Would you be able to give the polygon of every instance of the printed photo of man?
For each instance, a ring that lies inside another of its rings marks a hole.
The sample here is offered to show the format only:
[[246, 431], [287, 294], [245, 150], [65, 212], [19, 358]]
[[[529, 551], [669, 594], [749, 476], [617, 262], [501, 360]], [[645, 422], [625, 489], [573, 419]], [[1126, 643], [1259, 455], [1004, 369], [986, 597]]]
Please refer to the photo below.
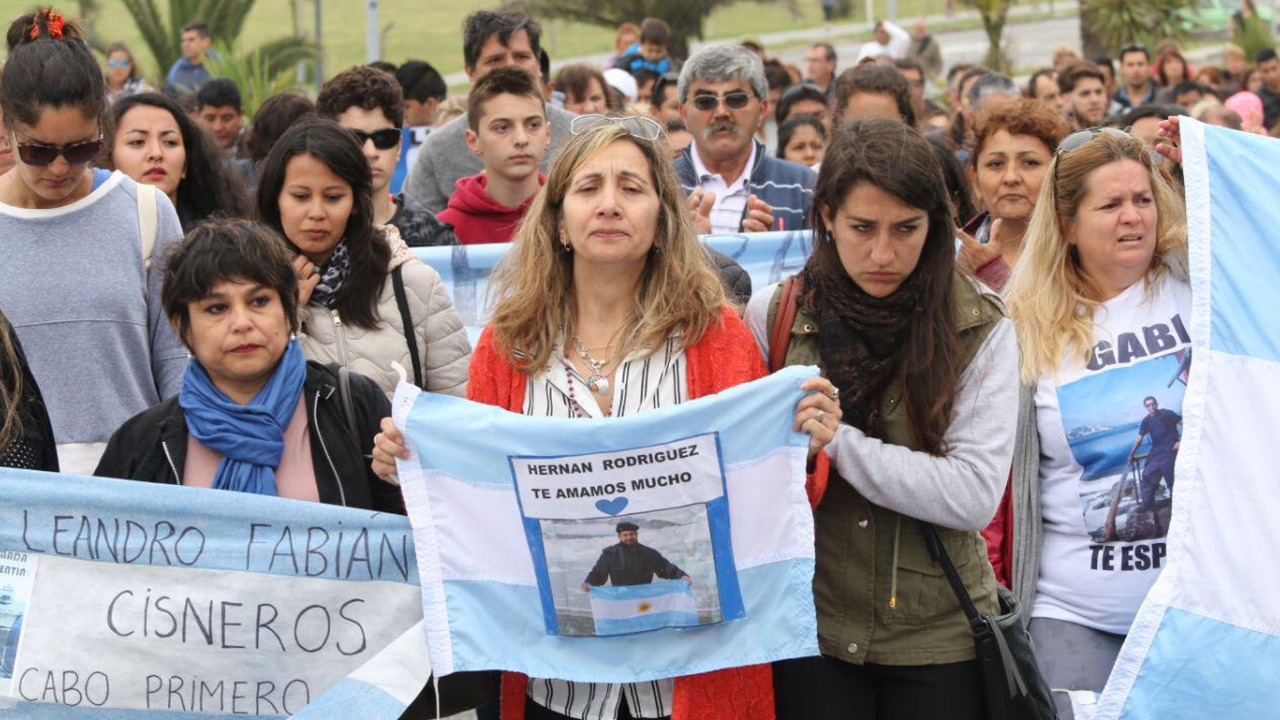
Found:
[[1151, 446], [1145, 461], [1141, 482], [1141, 506], [1144, 510], [1155, 511], [1155, 495], [1162, 478], [1171, 495], [1174, 482], [1174, 467], [1180, 443], [1180, 428], [1183, 418], [1173, 411], [1160, 408], [1157, 399], [1149, 395], [1143, 400], [1147, 414], [1143, 419], [1128, 458], [1131, 464], [1134, 460], [1135, 453], [1145, 437], [1151, 438]]
[[635, 523], [624, 521], [617, 524], [616, 529], [619, 542], [603, 550], [599, 558], [581, 586], [583, 592], [589, 592], [592, 586], [602, 586], [608, 581], [615, 587], [650, 584], [655, 577], [672, 580], [681, 579], [692, 584], [690, 577], [681, 569], [669, 561], [658, 551], [642, 544], [638, 541], [639, 527]]

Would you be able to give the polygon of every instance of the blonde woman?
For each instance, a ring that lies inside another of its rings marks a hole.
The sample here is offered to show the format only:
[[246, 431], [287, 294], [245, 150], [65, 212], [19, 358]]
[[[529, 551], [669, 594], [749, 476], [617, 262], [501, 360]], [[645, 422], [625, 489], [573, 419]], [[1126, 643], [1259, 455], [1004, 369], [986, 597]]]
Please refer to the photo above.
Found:
[[1185, 278], [1186, 230], [1182, 204], [1139, 139], [1116, 129], [1079, 131], [1063, 139], [1042, 189], [1024, 243], [1023, 254], [1005, 290], [1022, 353], [1020, 374], [1028, 395], [1014, 463], [1015, 540], [1013, 554], [1013, 587], [1031, 610], [1031, 632], [1050, 687], [1101, 691], [1137, 609], [1163, 565], [1181, 423], [1182, 384], [1189, 362], [1190, 289]]
[[[582, 118], [555, 163], [543, 191], [533, 203], [494, 282], [499, 300], [473, 356], [467, 397], [528, 415], [569, 418], [621, 417], [683, 402], [761, 377], [765, 370], [753, 337], [726, 301], [724, 291], [693, 231], [680, 187], [659, 138], [661, 128], [645, 118]], [[759, 713], [762, 707], [772, 708], [769, 666], [755, 666], [668, 680], [618, 685], [598, 685], [507, 675], [504, 719], [697, 718], [701, 720], [772, 719]], [[802, 387], [812, 392], [796, 408], [796, 427], [811, 434], [810, 458], [832, 439], [840, 414], [831, 382], [815, 377]], [[374, 454], [374, 470], [387, 476], [394, 471], [394, 457], [403, 455], [402, 438], [387, 419]]]

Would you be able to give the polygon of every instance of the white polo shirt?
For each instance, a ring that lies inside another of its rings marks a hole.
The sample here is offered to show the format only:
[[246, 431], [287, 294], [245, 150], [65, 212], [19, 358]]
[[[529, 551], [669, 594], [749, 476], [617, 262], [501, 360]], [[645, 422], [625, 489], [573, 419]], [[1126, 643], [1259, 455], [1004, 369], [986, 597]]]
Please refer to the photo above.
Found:
[[739, 232], [741, 223], [750, 193], [749, 188], [750, 171], [755, 166], [757, 146], [754, 140], [751, 145], [751, 152], [743, 172], [732, 185], [727, 185], [721, 175], [711, 173], [703, 163], [696, 145], [692, 148], [691, 159], [701, 189], [705, 192], [713, 192], [716, 198], [710, 214], [711, 233], [716, 234], [730, 234]]

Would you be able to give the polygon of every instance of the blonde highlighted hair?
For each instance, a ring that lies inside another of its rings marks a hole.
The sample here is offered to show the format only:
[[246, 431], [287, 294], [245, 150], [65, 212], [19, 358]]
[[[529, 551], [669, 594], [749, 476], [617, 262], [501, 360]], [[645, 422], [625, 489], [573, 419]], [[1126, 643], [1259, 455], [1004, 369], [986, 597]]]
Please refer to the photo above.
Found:
[[602, 121], [572, 138], [562, 149], [549, 174], [546, 185], [530, 207], [517, 232], [512, 247], [495, 271], [490, 284], [496, 300], [491, 325], [499, 352], [521, 372], [532, 375], [544, 369], [556, 345], [574, 328], [576, 311], [573, 277], [574, 253], [565, 249], [561, 236], [564, 200], [573, 179], [588, 160], [618, 142], [630, 142], [645, 156], [660, 203], [653, 246], [637, 284], [632, 312], [619, 333], [624, 348], [655, 351], [677, 330], [685, 347], [695, 344], [718, 319], [727, 299], [722, 285], [694, 231], [678, 180], [662, 145], [632, 135], [619, 123]]
[[1007, 285], [1006, 298], [1015, 326], [1021, 354], [1021, 377], [1024, 383], [1035, 383], [1045, 372], [1055, 372], [1068, 352], [1087, 363], [1093, 348], [1095, 310], [1102, 304], [1100, 288], [1083, 271], [1076, 248], [1066, 240], [1093, 172], [1104, 165], [1129, 159], [1142, 164], [1150, 181], [1157, 215], [1156, 245], [1146, 276], [1152, 286], [1170, 272], [1186, 278], [1187, 237], [1185, 214], [1181, 199], [1138, 138], [1118, 131], [1101, 131], [1080, 148], [1057, 155], [1044, 182], [1024, 240], [1023, 252]]

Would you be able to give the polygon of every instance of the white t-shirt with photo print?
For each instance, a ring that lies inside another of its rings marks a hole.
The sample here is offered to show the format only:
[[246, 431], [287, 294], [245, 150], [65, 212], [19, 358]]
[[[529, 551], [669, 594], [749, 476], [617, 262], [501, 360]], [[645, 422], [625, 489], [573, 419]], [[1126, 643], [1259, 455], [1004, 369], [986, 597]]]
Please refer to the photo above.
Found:
[[[1163, 422], [1180, 415], [1190, 354], [1189, 325], [1192, 295], [1187, 283], [1167, 276], [1157, 284], [1137, 283], [1096, 310], [1094, 318], [1094, 352], [1086, 364], [1077, 350], [1064, 359], [1056, 374], [1046, 374], [1038, 384], [1035, 399], [1041, 454], [1039, 473], [1044, 534], [1040, 577], [1031, 616], [1057, 619], [1116, 634], [1127, 634], [1137, 609], [1165, 563], [1165, 542], [1173, 483], [1172, 461], [1150, 452], [1151, 434], [1141, 435], [1142, 420], [1153, 410], [1148, 398], [1155, 398]], [[1130, 462], [1130, 452], [1139, 436], [1143, 439]]]

